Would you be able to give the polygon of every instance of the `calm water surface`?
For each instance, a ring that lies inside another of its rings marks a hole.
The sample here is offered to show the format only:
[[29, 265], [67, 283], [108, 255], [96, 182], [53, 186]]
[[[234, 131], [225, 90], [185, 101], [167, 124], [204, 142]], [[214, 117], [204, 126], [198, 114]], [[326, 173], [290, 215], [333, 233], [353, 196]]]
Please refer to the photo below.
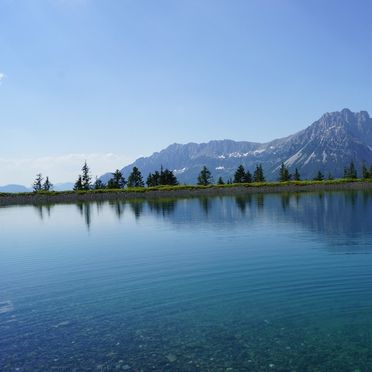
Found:
[[20, 206], [0, 208], [0, 371], [104, 371], [109, 370], [152, 371], [372, 371], [372, 194], [355, 192], [290, 195], [259, 195], [202, 199], [77, 204], [46, 206]]

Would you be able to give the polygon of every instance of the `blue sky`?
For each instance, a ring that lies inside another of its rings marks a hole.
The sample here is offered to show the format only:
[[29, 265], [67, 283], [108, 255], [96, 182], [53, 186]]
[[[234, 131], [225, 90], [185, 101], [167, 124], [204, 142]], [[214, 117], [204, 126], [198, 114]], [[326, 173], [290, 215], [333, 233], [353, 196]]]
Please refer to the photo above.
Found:
[[227, 138], [238, 140], [266, 141], [301, 130], [327, 111], [335, 111], [347, 107], [355, 111], [372, 111], [372, 75], [370, 66], [372, 58], [372, 25], [370, 18], [372, 7], [369, 1], [296, 0], [24, 0], [0, 0], [0, 126], [2, 139], [0, 149], [0, 184], [15, 183], [31, 184], [35, 174], [40, 171], [49, 175], [54, 182], [74, 180], [86, 158], [94, 175], [119, 168], [140, 156], [146, 156], [173, 143], [201, 142]]

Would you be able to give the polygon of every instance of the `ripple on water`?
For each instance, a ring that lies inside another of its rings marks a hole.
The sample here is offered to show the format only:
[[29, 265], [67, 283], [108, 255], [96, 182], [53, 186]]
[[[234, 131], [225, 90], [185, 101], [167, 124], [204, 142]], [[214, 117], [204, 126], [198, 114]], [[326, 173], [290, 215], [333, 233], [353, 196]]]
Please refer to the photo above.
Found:
[[[372, 273], [372, 251], [369, 245], [372, 229], [372, 198], [359, 195], [351, 201], [342, 193], [330, 195], [325, 193], [321, 200], [317, 195], [305, 194], [284, 204], [280, 195], [263, 195], [257, 204], [254, 196], [239, 200], [238, 208], [234, 198], [217, 198], [201, 204], [197, 199], [173, 203], [171, 210], [161, 214], [161, 205], [137, 202], [135, 211], [122, 203], [119, 215], [117, 205], [105, 204], [85, 206], [63, 205], [50, 208], [50, 216], [38, 221], [32, 207], [22, 207], [15, 213], [7, 214], [0, 208], [1, 233], [0, 266], [0, 354], [0, 371], [43, 370], [224, 371], [372, 371]], [[23, 234], [17, 234], [11, 226], [22, 212]], [[82, 224], [89, 221], [88, 229]]]

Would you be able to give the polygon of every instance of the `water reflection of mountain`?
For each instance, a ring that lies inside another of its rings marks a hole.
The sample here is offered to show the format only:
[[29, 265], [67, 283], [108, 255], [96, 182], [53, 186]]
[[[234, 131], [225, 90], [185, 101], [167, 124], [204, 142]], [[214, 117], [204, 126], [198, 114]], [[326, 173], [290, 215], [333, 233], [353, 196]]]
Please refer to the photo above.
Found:
[[[321, 234], [322, 238], [330, 239], [335, 245], [353, 245], [357, 237], [359, 244], [364, 238], [367, 246], [372, 235], [372, 192], [338, 192], [283, 194], [260, 194], [232, 197], [150, 200], [140, 200], [75, 204], [89, 229], [93, 221], [99, 224], [101, 210], [109, 208], [119, 220], [128, 213], [138, 219], [155, 217], [173, 225], [180, 230], [184, 227], [196, 229], [203, 228], [207, 225], [209, 229], [242, 229], [246, 230], [262, 223], [276, 223], [295, 224], [313, 232]], [[36, 206], [40, 218], [50, 217], [52, 205]]]
[[372, 193], [368, 192], [336, 192], [332, 193], [322, 193], [309, 195], [307, 196], [303, 195], [298, 203], [293, 203], [293, 198], [288, 201], [288, 207], [283, 214], [283, 218], [299, 223], [312, 230], [336, 236], [345, 235], [367, 235], [372, 233]]
[[[262, 222], [274, 222], [299, 225], [315, 233], [320, 233], [325, 238], [338, 246], [353, 245], [357, 238], [359, 245], [362, 238], [366, 240], [366, 247], [372, 234], [372, 192], [325, 192], [324, 193], [284, 194], [262, 194], [233, 197], [223, 197], [192, 199], [184, 200], [142, 202], [143, 207], [142, 211], [144, 215], [160, 215], [168, 222], [174, 224], [179, 228], [183, 226], [201, 228], [206, 224], [211, 228], [229, 228], [233, 227], [246, 229]], [[142, 216], [137, 214], [138, 219]]]

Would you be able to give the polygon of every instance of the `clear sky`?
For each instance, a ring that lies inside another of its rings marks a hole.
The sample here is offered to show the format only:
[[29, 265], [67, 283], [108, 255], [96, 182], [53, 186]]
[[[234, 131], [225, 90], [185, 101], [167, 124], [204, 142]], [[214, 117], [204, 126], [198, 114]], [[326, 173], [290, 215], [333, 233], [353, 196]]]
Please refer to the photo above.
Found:
[[73, 181], [79, 172], [83, 161], [87, 159], [93, 173], [98, 175], [121, 167], [140, 156], [146, 156], [172, 143], [203, 142], [214, 139], [266, 141], [293, 133], [306, 127], [327, 111], [335, 111], [347, 107], [354, 111], [372, 111], [372, 21], [372, 5], [370, 1], [322, 0], [103, 0], [0, 0], [0, 184], [13, 183], [31, 184], [35, 174], [40, 171], [49, 175], [54, 182]]

